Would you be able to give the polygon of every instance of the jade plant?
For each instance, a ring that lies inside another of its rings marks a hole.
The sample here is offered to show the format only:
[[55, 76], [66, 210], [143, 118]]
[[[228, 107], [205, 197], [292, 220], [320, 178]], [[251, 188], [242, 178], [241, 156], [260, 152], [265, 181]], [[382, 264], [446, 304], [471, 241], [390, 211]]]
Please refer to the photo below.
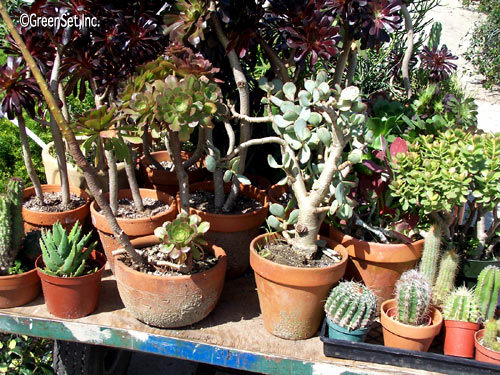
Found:
[[193, 260], [203, 259], [204, 253], [203, 247], [208, 243], [201, 237], [209, 230], [210, 224], [201, 220], [199, 216], [194, 214], [190, 215], [180, 213], [175, 220], [165, 222], [162, 226], [155, 229], [154, 234], [161, 242], [160, 254], [164, 258], [155, 262], [159, 266], [166, 266], [183, 273], [189, 273], [193, 266]]
[[488, 319], [485, 323], [484, 328], [484, 332], [483, 339], [482, 343], [485, 347], [495, 351], [500, 352], [500, 334], [499, 336], [500, 328], [500, 320]]
[[458, 321], [476, 323], [478, 322], [481, 316], [476, 298], [473, 291], [469, 290], [464, 286], [455, 289], [448, 295], [444, 304], [443, 313], [444, 319]]
[[77, 277], [82, 275], [86, 272], [87, 260], [92, 251], [98, 242], [91, 243], [85, 248], [91, 236], [91, 232], [82, 237], [82, 228], [77, 221], [68, 235], [65, 230], [59, 222], [55, 223], [51, 229], [42, 231], [42, 235], [40, 242], [43, 260], [45, 267], [41, 270], [49, 275], [61, 277]]
[[499, 299], [500, 285], [500, 268], [493, 266], [486, 266], [481, 272], [478, 277], [478, 282], [475, 291], [475, 295], [478, 302], [481, 313], [484, 319], [489, 319], [494, 317], [497, 304]]
[[411, 270], [403, 273], [401, 277], [396, 284], [396, 289], [395, 296], [397, 304], [395, 318], [401, 323], [409, 325], [417, 326], [425, 324], [428, 317], [428, 313], [430, 305], [432, 290], [431, 285], [425, 276], [415, 270]]
[[328, 318], [331, 322], [350, 331], [367, 328], [371, 326], [377, 307], [376, 298], [372, 291], [358, 282], [340, 282], [336, 287], [332, 289], [325, 304], [325, 311]]

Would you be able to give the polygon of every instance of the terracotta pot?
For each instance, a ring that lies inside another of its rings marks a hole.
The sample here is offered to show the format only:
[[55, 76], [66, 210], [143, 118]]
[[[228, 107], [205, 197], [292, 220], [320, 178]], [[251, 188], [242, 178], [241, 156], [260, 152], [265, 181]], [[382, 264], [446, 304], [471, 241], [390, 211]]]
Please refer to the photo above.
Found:
[[[70, 192], [82, 197], [86, 200], [85, 204], [75, 209], [62, 212], [41, 212], [29, 210], [23, 207], [22, 209], [22, 213], [24, 221], [24, 227], [25, 233], [34, 230], [40, 230], [44, 228], [48, 229], [52, 227], [52, 225], [59, 221], [67, 231], [71, 230], [75, 222], [79, 221], [80, 224], [84, 225], [89, 213], [90, 200], [91, 200], [90, 196], [82, 189], [70, 186]], [[61, 192], [61, 185], [42, 185], [42, 192]], [[25, 200], [29, 197], [35, 195], [34, 187], [30, 187], [23, 190], [23, 200]]]
[[[281, 185], [275, 184], [270, 187], [268, 191], [268, 196], [271, 203], [279, 204], [285, 207], [286, 209], [286, 205], [283, 205], [278, 199], [286, 193], [290, 192], [290, 189], [288, 185]], [[293, 209], [286, 211], [286, 215], [288, 218], [288, 216]]]
[[[258, 235], [260, 227], [265, 220], [267, 216], [269, 204], [265, 194], [255, 187], [246, 185], [240, 185], [240, 194], [258, 201], [262, 204], [262, 208], [249, 213], [237, 215], [212, 214], [192, 208], [190, 208], [190, 214], [198, 214], [202, 220], [210, 222], [210, 230], [206, 233], [205, 237], [208, 241], [221, 247], [226, 251], [228, 259], [227, 276], [230, 279], [240, 276], [248, 268], [249, 262], [249, 247], [252, 240]], [[213, 181], [192, 184], [189, 188], [190, 192], [197, 191], [213, 191]], [[226, 183], [225, 188], [226, 193], [229, 192], [230, 185]], [[180, 205], [180, 201], [178, 196], [178, 205]]]
[[21, 274], [14, 275], [0, 276], [0, 308], [8, 308], [21, 306], [30, 302], [36, 298], [40, 294], [41, 290], [40, 278], [38, 276], [36, 268]]
[[258, 175], [250, 174], [245, 174], [246, 177], [251, 181], [251, 185], [256, 187], [260, 190], [265, 193], [268, 191], [271, 186], [271, 182], [266, 178], [262, 176]]
[[[144, 155], [139, 160], [139, 174], [142, 180], [144, 187], [165, 192], [170, 195], [175, 196], [179, 190], [177, 177], [175, 171], [169, 171], [153, 169], [149, 167], [149, 164]], [[195, 164], [198, 168], [188, 171], [189, 182], [194, 183], [202, 180], [207, 176], [207, 171], [204, 167], [203, 161], [200, 159]], [[159, 151], [151, 153], [153, 158], [160, 162], [165, 161], [171, 161], [168, 151]], [[189, 159], [189, 157], [193, 154], [181, 151], [181, 156], [184, 161]]]
[[255, 238], [250, 245], [250, 263], [255, 273], [259, 301], [266, 330], [276, 336], [286, 339], [305, 339], [315, 335], [324, 316], [324, 303], [331, 288], [344, 274], [347, 261], [347, 253], [344, 247], [325, 237], [320, 238], [327, 241], [329, 247], [333, 248], [342, 254], [342, 262], [331, 266], [320, 268], [304, 268], [282, 265], [263, 258], [257, 252], [258, 247], [264, 245], [270, 238], [277, 238], [278, 234], [263, 234]]
[[[142, 198], [151, 198], [165, 202], [170, 205], [169, 209], [165, 212], [149, 217], [135, 219], [121, 218], [116, 218], [121, 229], [132, 239], [149, 235], [154, 234], [154, 229], [160, 226], [166, 221], [175, 219], [177, 212], [177, 208], [173, 197], [163, 192], [149, 189], [140, 189], [140, 194]], [[90, 208], [93, 226], [98, 230], [102, 245], [107, 257], [113, 272], [114, 272], [114, 261], [111, 252], [121, 247], [120, 243], [115, 238], [110, 227], [103, 214], [97, 211], [97, 203], [93, 201]], [[118, 193], [118, 199], [125, 198], [132, 198], [131, 190], [120, 190]], [[109, 194], [107, 193], [104, 198], [109, 199]]]
[[403, 272], [414, 268], [422, 254], [424, 240], [420, 240], [410, 244], [383, 244], [359, 240], [341, 232], [330, 226], [330, 237], [345, 246], [349, 254], [345, 278], [361, 281], [376, 294], [379, 309], [382, 302], [393, 297], [394, 288], [395, 284]]
[[449, 320], [445, 320], [444, 323], [445, 330], [444, 354], [454, 356], [469, 358], [473, 358], [474, 354], [474, 333], [479, 330], [480, 326], [479, 323], [475, 323]]
[[[161, 276], [148, 274], [136, 271], [119, 261], [115, 261], [115, 273], [119, 294], [127, 310], [137, 319], [149, 325], [164, 328], [172, 328], [190, 325], [202, 320], [213, 310], [222, 292], [227, 264], [226, 254], [222, 248], [210, 244], [207, 250], [213, 253], [218, 259], [217, 264], [209, 270], [192, 275], [172, 276]], [[158, 243], [158, 239], [153, 235], [132, 240], [132, 244], [139, 249]]]
[[92, 313], [97, 308], [99, 299], [101, 280], [106, 262], [105, 256], [101, 253], [93, 250], [87, 261], [93, 267], [98, 267], [98, 271], [91, 274], [75, 277], [59, 277], [48, 275], [41, 270], [44, 266], [42, 256], [38, 257], [36, 262], [37, 272], [41, 280], [43, 292], [47, 309], [51, 314], [57, 317], [70, 319], [83, 317]]
[[474, 334], [475, 350], [476, 348], [475, 355], [475, 359], [479, 361], [493, 364], [500, 365], [500, 352], [494, 351], [485, 347], [479, 342], [483, 337], [484, 333], [484, 329], [481, 329]]
[[427, 352], [435, 336], [440, 332], [443, 320], [439, 310], [431, 308], [429, 315], [431, 320], [429, 325], [425, 326], [414, 326], [401, 323], [394, 319], [396, 303], [396, 299], [391, 299], [382, 303], [380, 320], [383, 330], [384, 345], [390, 347]]

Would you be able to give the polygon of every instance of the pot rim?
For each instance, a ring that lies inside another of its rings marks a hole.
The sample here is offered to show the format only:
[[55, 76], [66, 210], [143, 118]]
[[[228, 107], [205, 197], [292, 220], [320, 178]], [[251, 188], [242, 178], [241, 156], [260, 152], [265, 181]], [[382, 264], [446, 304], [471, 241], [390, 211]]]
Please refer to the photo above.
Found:
[[468, 329], [474, 329], [474, 327], [477, 327], [476, 330], [480, 327], [480, 324], [476, 322], [468, 322], [456, 320], [451, 320], [443, 319], [444, 325], [447, 327], [459, 328]]
[[[69, 186], [70, 193], [73, 193], [79, 196], [84, 198], [86, 202], [82, 205], [78, 207], [73, 209], [60, 212], [41, 212], [33, 210], [28, 209], [23, 206], [22, 209], [23, 213], [29, 213], [33, 215], [41, 215], [42, 217], [46, 217], [56, 215], [63, 215], [65, 216], [82, 210], [86, 210], [91, 202], [91, 197], [87, 192], [82, 189], [73, 186]], [[42, 184], [41, 187], [43, 193], [48, 192], [59, 192], [62, 190], [62, 186], [53, 184]], [[33, 186], [23, 189], [23, 201], [32, 196], [35, 195], [35, 190]]]
[[20, 274], [6, 275], [0, 275], [0, 280], [10, 280], [20, 278], [24, 276], [28, 276], [28, 274], [31, 274], [36, 273], [37, 268], [35, 265], [33, 268]]
[[479, 339], [483, 337], [485, 329], [477, 330], [474, 334], [474, 338], [475, 346], [476, 350], [481, 351], [482, 354], [490, 358], [492, 358], [496, 360], [500, 360], [500, 352], [497, 352], [487, 348], [479, 342]]
[[66, 280], [69, 282], [79, 280], [83, 280], [94, 277], [99, 274], [102, 273], [106, 265], [106, 259], [105, 255], [98, 251], [93, 249], [90, 256], [95, 255], [96, 259], [95, 260], [100, 264], [102, 264], [97, 271], [90, 274], [83, 275], [75, 277], [68, 277], [56, 276], [50, 275], [44, 272], [39, 264], [41, 260], [43, 263], [43, 255], [38, 256], [35, 262], [36, 267], [35, 269], [40, 277], [42, 274], [44, 281], [54, 284], [58, 284], [57, 280]]

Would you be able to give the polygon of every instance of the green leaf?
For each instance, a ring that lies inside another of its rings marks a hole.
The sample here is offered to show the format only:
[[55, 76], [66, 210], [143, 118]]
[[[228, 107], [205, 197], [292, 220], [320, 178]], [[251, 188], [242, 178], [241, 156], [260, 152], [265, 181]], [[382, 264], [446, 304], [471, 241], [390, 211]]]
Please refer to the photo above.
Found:
[[325, 146], [329, 146], [331, 143], [332, 138], [330, 132], [325, 128], [319, 128], [316, 133], [321, 141]]
[[285, 218], [285, 211], [284, 207], [280, 204], [274, 203], [272, 203], [269, 208], [269, 212], [273, 215], [281, 218]]
[[233, 173], [234, 172], [230, 170], [226, 170], [224, 173], [223, 177], [223, 181], [226, 183], [229, 183], [231, 181]]
[[267, 224], [272, 228], [276, 230], [280, 230], [282, 229], [280, 221], [274, 216], [272, 215], [266, 219]]
[[273, 119], [273, 123], [280, 128], [285, 128], [292, 124], [294, 122], [285, 120], [281, 115], [275, 115]]
[[293, 111], [286, 111], [288, 112], [284, 113], [283, 118], [287, 121], [294, 121], [299, 117], [296, 112], [292, 110]]
[[357, 164], [361, 162], [363, 154], [361, 149], [354, 149], [349, 153], [348, 158], [349, 161], [354, 164]]
[[299, 159], [300, 163], [305, 164], [309, 161], [311, 154], [311, 152], [309, 147], [306, 143], [302, 148], [299, 153]]
[[289, 225], [293, 225], [297, 223], [298, 222], [299, 210], [300, 209], [294, 209], [290, 214], [287, 220], [287, 224]]
[[198, 233], [201, 234], [205, 233], [209, 230], [210, 226], [210, 224], [211, 223], [203, 221], [205, 222], [201, 222], [198, 226]]
[[245, 185], [251, 185], [251, 181], [245, 176], [240, 174], [236, 174], [236, 176], [240, 183], [244, 184]]
[[282, 166], [277, 163], [277, 162], [271, 154], [268, 154], [267, 158], [269, 166], [272, 168], [277, 169], [281, 168]]
[[[318, 126], [322, 121], [323, 120], [322, 115], [316, 112], [312, 112], [309, 117], [307, 121], [312, 125], [314, 126]], [[326, 130], [325, 128], [324, 130]]]
[[288, 100], [293, 101], [296, 91], [296, 87], [292, 82], [288, 82], [284, 84], [282, 89], [285, 96]]
[[304, 86], [307, 91], [312, 94], [314, 89], [316, 88], [316, 83], [314, 81], [310, 80], [306, 80], [304, 83]]
[[215, 172], [216, 168], [216, 160], [213, 155], [209, 155], [205, 158], [205, 162], [207, 170], [212, 173]]
[[298, 139], [303, 139], [304, 134], [303, 136], [304, 129], [308, 128], [307, 127], [307, 124], [305, 120], [301, 118], [298, 118], [294, 123], [294, 130], [296, 135]]

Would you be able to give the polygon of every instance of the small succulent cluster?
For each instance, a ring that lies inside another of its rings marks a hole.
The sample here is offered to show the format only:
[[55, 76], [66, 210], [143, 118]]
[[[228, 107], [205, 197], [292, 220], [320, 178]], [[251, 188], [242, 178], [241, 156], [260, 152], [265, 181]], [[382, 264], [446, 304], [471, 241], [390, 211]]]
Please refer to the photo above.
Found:
[[397, 307], [396, 318], [400, 323], [416, 326], [424, 324], [428, 316], [428, 311], [430, 306], [432, 290], [430, 283], [424, 275], [415, 270], [411, 270], [403, 273], [400, 279], [396, 284], [396, 295]]
[[330, 293], [325, 305], [325, 311], [330, 321], [350, 331], [370, 327], [377, 308], [376, 298], [372, 291], [362, 284], [355, 282], [340, 282]]
[[156, 228], [154, 232], [155, 236], [159, 238], [162, 243], [161, 247], [161, 251], [165, 256], [165, 260], [171, 261], [176, 264], [187, 264], [189, 267], [189, 258], [197, 259], [201, 259], [204, 253], [203, 248], [207, 243], [202, 237], [209, 229], [210, 224], [201, 220], [199, 216], [194, 214], [190, 215], [180, 213], [175, 220], [166, 222], [160, 227]]
[[477, 323], [481, 315], [476, 298], [473, 292], [464, 286], [462, 286], [452, 291], [446, 299], [443, 310], [444, 319], [457, 321]]
[[439, 82], [448, 79], [457, 68], [457, 65], [450, 61], [459, 59], [449, 51], [446, 45], [443, 45], [439, 50], [435, 47], [430, 48], [426, 46], [424, 46], [422, 51], [419, 56], [421, 61], [421, 66], [429, 75], [430, 80], [433, 82]]
[[484, 334], [483, 339], [483, 343], [482, 343], [485, 347], [495, 351], [500, 352], [500, 320], [490, 319], [485, 322]]
[[486, 266], [481, 272], [478, 277], [478, 281], [475, 292], [475, 295], [478, 302], [481, 314], [484, 319], [490, 319], [494, 317], [496, 307], [498, 302], [500, 289], [500, 268], [493, 266]]
[[51, 230], [42, 231], [42, 237], [40, 240], [40, 244], [42, 251], [43, 261], [46, 267], [42, 270], [49, 275], [63, 277], [77, 277], [83, 275], [86, 270], [86, 263], [87, 259], [98, 242], [91, 243], [84, 251], [85, 246], [91, 237], [91, 232], [82, 237], [82, 228], [77, 220], [68, 236], [68, 234], [59, 222], [55, 223]]
[[24, 231], [22, 213], [22, 198], [24, 185], [21, 179], [13, 178], [8, 181], [5, 195], [0, 195], [0, 275], [8, 274], [9, 269], [13, 264], [21, 248], [24, 235]]

